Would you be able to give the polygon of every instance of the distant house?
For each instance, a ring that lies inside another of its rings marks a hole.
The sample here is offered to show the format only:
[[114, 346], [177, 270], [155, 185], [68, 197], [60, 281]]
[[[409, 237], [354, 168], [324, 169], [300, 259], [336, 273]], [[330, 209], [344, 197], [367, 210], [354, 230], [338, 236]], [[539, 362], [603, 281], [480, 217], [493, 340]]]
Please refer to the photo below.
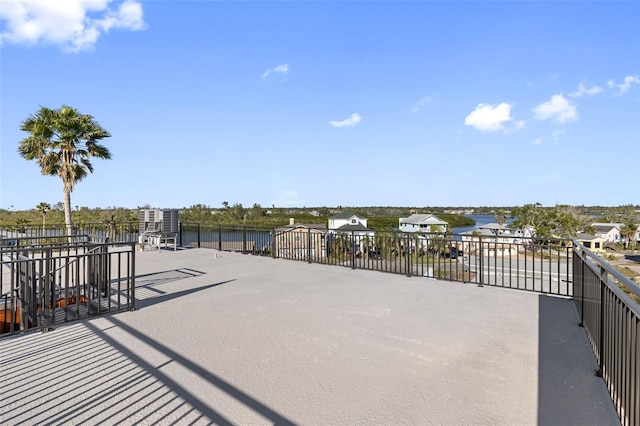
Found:
[[336, 234], [343, 234], [352, 239], [353, 249], [356, 251], [364, 252], [371, 243], [369, 239], [375, 237], [375, 231], [367, 227], [367, 218], [362, 217], [350, 211], [345, 211], [329, 217], [329, 233], [333, 235], [328, 239], [332, 242]]
[[[534, 233], [532, 228], [526, 227], [521, 229], [515, 228], [512, 229], [508, 224], [499, 224], [494, 222], [478, 226], [476, 231], [480, 231], [482, 235], [489, 235], [502, 236], [502, 239], [496, 241], [508, 242], [516, 244], [524, 244], [529, 242]], [[471, 233], [467, 232], [466, 234], [472, 234], [473, 230]]]
[[577, 233], [576, 240], [586, 247], [594, 252], [599, 253], [604, 252], [605, 247], [604, 247], [606, 240], [604, 238], [585, 233]]
[[289, 225], [281, 227], [275, 229], [273, 242], [275, 252], [278, 257], [298, 259], [305, 259], [319, 257], [323, 257], [325, 253], [325, 239], [327, 232], [325, 224], [295, 224], [294, 219], [290, 219]]
[[[328, 218], [328, 227], [329, 231], [348, 230], [353, 230], [357, 227], [364, 228], [370, 230], [367, 226], [367, 218], [362, 217], [350, 211], [344, 211]], [[351, 228], [346, 227], [348, 224]]]
[[592, 225], [596, 231], [595, 235], [607, 241], [612, 242], [621, 242], [622, 238], [620, 231], [623, 225], [624, 224], [618, 223], [593, 223]]
[[493, 230], [489, 229], [478, 228], [478, 229], [472, 231], [468, 231], [460, 233], [461, 239], [463, 241], [472, 241], [479, 240], [480, 238], [484, 239], [488, 239], [491, 241], [497, 241], [496, 234]]
[[522, 244], [522, 239], [508, 232], [499, 233], [494, 228], [477, 227], [479, 228], [473, 231], [459, 233], [461, 241], [475, 244], [481, 241], [485, 243], [508, 244], [506, 245], [517, 244]]
[[461, 247], [465, 252], [472, 254], [478, 253], [481, 248], [484, 256], [509, 256], [514, 255], [519, 252], [527, 250], [532, 241], [532, 229], [528, 228], [522, 229], [512, 229], [508, 226], [495, 223], [479, 226], [476, 230], [460, 233]]
[[406, 218], [399, 218], [399, 231], [411, 233], [420, 232], [426, 233], [431, 232], [442, 232], [446, 231], [448, 224], [447, 222], [440, 219], [432, 214], [413, 214]]
[[494, 222], [492, 223], [488, 223], [477, 227], [478, 230], [485, 230], [489, 231], [495, 235], [500, 235], [506, 233], [510, 233], [510, 231], [509, 226], [505, 224], [501, 224]]

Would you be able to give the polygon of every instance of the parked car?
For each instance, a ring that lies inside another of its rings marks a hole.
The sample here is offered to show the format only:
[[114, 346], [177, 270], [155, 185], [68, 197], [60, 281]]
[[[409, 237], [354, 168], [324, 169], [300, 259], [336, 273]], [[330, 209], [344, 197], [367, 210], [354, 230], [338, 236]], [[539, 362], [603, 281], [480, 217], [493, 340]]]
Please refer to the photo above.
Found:
[[378, 249], [368, 248], [367, 253], [368, 253], [368, 257], [372, 259], [376, 259], [378, 260], [382, 259], [382, 254], [380, 250], [381, 249]]
[[462, 250], [459, 250], [457, 247], [453, 246], [449, 246], [449, 247], [442, 249], [439, 253], [440, 257], [448, 258], [452, 259], [456, 259], [463, 254]]

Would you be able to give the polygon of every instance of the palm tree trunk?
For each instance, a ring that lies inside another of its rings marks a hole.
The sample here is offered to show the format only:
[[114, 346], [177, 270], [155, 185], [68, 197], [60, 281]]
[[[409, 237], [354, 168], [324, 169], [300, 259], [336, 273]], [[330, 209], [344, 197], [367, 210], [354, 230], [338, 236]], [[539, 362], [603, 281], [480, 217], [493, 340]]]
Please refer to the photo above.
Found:
[[65, 187], [64, 192], [64, 205], [65, 221], [67, 232], [67, 236], [72, 236], [72, 221], [71, 208], [70, 195], [71, 191]]

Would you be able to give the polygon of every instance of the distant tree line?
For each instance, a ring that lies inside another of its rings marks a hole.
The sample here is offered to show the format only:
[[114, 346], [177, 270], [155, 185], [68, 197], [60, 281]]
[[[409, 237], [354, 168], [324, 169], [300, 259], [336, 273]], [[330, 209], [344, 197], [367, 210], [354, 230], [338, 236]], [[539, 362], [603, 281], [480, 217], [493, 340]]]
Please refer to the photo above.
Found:
[[[249, 207], [245, 207], [240, 203], [231, 204], [225, 201], [219, 209], [205, 204], [195, 204], [180, 210], [180, 221], [186, 223], [227, 224], [240, 224], [270, 227], [287, 225], [292, 217], [296, 223], [321, 224], [327, 226], [329, 217], [343, 210], [349, 210], [368, 219], [368, 226], [375, 230], [391, 230], [399, 228], [398, 218], [409, 216], [412, 212], [423, 213], [433, 213], [453, 227], [473, 226], [476, 221], [466, 216], [405, 207], [372, 207], [334, 208], [264, 207], [256, 203]], [[574, 237], [578, 232], [595, 233], [595, 229], [590, 225], [594, 222], [610, 222], [623, 224], [621, 231], [622, 237], [630, 241], [637, 231], [640, 222], [636, 212], [636, 206], [630, 205], [605, 208], [603, 216], [594, 217], [583, 213], [583, 208], [565, 205], [544, 208], [540, 203], [534, 203], [508, 209], [495, 208], [491, 211], [497, 223], [504, 224], [510, 218], [512, 228], [528, 228], [533, 230], [536, 236], [542, 238], [561, 237]], [[53, 226], [65, 223], [64, 206], [61, 201], [52, 205], [42, 202], [32, 209], [23, 211], [0, 209], [0, 223], [5, 225], [28, 224], [32, 226]], [[74, 224], [104, 223], [133, 223], [138, 221], [138, 210], [119, 207], [93, 208], [77, 206], [73, 209]], [[140, 208], [150, 208], [149, 204]]]
[[[0, 209], [0, 225], [25, 225], [50, 227], [62, 225], [66, 226], [65, 221], [64, 208], [61, 202], [52, 205], [42, 202], [33, 209], [22, 211], [13, 211], [5, 209]], [[73, 213], [73, 225], [89, 224], [122, 223], [132, 223], [138, 221], [138, 215], [137, 210], [120, 207], [92, 208], [75, 206]]]
[[604, 215], [600, 218], [584, 214], [582, 209], [573, 206], [561, 205], [550, 208], [545, 208], [539, 202], [514, 208], [511, 212], [512, 220], [510, 227], [516, 229], [530, 228], [536, 238], [571, 238], [582, 232], [594, 235], [596, 231], [592, 224], [597, 222], [622, 224], [620, 232], [622, 237], [635, 247], [635, 236], [639, 228], [640, 221], [636, 212], [636, 206], [630, 205], [607, 208]]

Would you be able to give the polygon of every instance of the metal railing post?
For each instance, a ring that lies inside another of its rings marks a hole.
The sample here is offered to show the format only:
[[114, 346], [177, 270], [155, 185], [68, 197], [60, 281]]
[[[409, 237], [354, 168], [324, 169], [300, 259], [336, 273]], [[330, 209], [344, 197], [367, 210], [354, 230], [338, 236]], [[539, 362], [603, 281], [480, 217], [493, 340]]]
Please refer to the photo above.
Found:
[[410, 238], [408, 234], [405, 234], [405, 270], [407, 278], [412, 276], [411, 266], [411, 262], [412, 250], [410, 244]]
[[[584, 260], [580, 256], [581, 266], [581, 284], [580, 282], [581, 288], [581, 317], [579, 325], [580, 327], [584, 327], [584, 315], [585, 283], [585, 264]], [[575, 257], [575, 246], [574, 249], [574, 254], [573, 254]]]
[[482, 236], [479, 236], [479, 246], [478, 267], [478, 272], [480, 276], [480, 280], [478, 286], [479, 287], [483, 287], [484, 281], [484, 264], [483, 260], [484, 254]]
[[135, 242], [131, 248], [131, 262], [130, 269], [131, 267], [130, 276], [130, 286], [131, 284], [130, 293], [130, 305], [129, 311], [133, 311], [136, 309], [135, 304], [136, 299], [135, 298]]
[[242, 246], [242, 253], [245, 254], [247, 253], [247, 249], [246, 246], [247, 242], [246, 227], [243, 226], [242, 231], [243, 229], [243, 235], [242, 233], [243, 242], [242, 240], [243, 245]]
[[276, 257], [276, 229], [275, 225], [272, 229], [271, 247], [271, 251], [272, 257], [274, 260]]
[[200, 248], [201, 246], [201, 242], [200, 227], [200, 223], [198, 223], [197, 226], [197, 247]]
[[604, 301], [605, 291], [606, 272], [601, 267], [601, 273], [599, 278], [600, 282], [600, 306], [599, 319], [600, 323], [599, 336], [599, 358], [599, 369], [594, 373], [598, 377], [603, 377], [604, 355], [604, 331], [605, 305]]
[[44, 270], [44, 275], [41, 271], [40, 279], [41, 281], [40, 290], [43, 296], [41, 300], [43, 304], [44, 316], [43, 326], [40, 331], [46, 332], [50, 330], [50, 317], [52, 306], [54, 300], [53, 293], [54, 289], [51, 285], [51, 272], [50, 268], [51, 256], [51, 249], [45, 249]]
[[352, 267], [352, 269], [356, 269], [356, 253], [354, 253], [355, 245], [355, 231], [351, 231], [351, 233], [349, 245], [349, 251], [351, 255]]
[[221, 251], [222, 251], [222, 229], [221, 225], [218, 225], [218, 250]]
[[312, 263], [311, 254], [312, 253], [311, 246], [312, 239], [311, 236], [311, 228], [307, 228], [307, 257], [308, 263]]

